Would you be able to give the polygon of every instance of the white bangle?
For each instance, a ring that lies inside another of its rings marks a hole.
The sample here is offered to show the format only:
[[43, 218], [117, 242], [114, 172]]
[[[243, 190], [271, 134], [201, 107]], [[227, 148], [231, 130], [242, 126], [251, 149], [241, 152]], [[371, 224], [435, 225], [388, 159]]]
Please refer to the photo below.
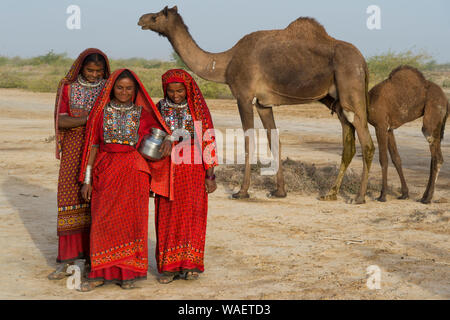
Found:
[[84, 183], [88, 185], [92, 184], [91, 183], [91, 177], [92, 167], [91, 165], [87, 165], [85, 175]]

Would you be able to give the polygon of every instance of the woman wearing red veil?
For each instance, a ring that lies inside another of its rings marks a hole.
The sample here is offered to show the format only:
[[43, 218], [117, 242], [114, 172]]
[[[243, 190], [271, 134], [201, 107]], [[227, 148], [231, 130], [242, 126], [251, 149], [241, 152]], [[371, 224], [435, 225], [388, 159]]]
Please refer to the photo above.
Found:
[[[163, 121], [159, 116], [156, 108], [136, 74], [126, 69], [121, 69], [114, 72], [108, 80], [102, 95], [92, 111], [87, 125], [86, 142], [83, 156], [80, 180], [84, 182], [82, 190], [83, 197], [91, 203], [91, 217], [90, 250], [91, 268], [87, 280], [81, 284], [80, 291], [88, 291], [106, 283], [115, 282], [125, 289], [133, 288], [136, 280], [146, 278], [148, 265], [148, 209], [150, 189], [150, 170], [147, 162], [137, 150], [144, 136], [154, 128], [164, 129]], [[164, 157], [170, 154], [171, 145], [168, 140], [161, 148]]]
[[[166, 125], [175, 145], [171, 156], [161, 161], [150, 163], [152, 175], [152, 189], [155, 193], [155, 219], [157, 240], [156, 249], [156, 258], [158, 271], [163, 274], [159, 279], [159, 283], [169, 283], [177, 277], [183, 277], [188, 280], [198, 278], [199, 273], [204, 271], [204, 254], [208, 201], [208, 193], [212, 193], [216, 188], [214, 168], [217, 164], [215, 141], [211, 116], [201, 92], [195, 81], [185, 70], [174, 69], [166, 72], [162, 77], [164, 97], [158, 104], [158, 110]], [[182, 142], [178, 137], [182, 135]]]
[[57, 262], [61, 263], [56, 270], [47, 277], [51, 280], [63, 279], [67, 275], [66, 268], [77, 259], [83, 259], [89, 257], [89, 240], [90, 210], [89, 205], [81, 196], [81, 185], [78, 180], [81, 160], [84, 143], [85, 126], [90, 112], [103, 88], [110, 72], [108, 58], [102, 51], [94, 48], [84, 50], [75, 61], [67, 75], [59, 83], [54, 111], [56, 144], [56, 158], [60, 160], [60, 166], [58, 182], [57, 204], [58, 208], [57, 229], [57, 234], [59, 238]]

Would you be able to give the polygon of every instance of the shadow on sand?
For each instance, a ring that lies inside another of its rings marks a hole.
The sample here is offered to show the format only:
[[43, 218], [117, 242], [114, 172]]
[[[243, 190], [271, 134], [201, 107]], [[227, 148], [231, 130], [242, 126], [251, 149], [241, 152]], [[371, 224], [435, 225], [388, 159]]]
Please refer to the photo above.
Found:
[[[56, 231], [57, 216], [56, 191], [31, 183], [22, 178], [11, 176], [2, 183], [2, 191], [11, 207], [17, 210], [21, 219], [35, 246], [46, 260], [48, 266], [54, 268], [57, 264], [56, 259], [58, 252], [58, 237]], [[149, 232], [148, 247], [149, 253], [148, 257], [149, 261], [149, 277], [157, 277], [158, 273], [156, 267], [155, 252], [156, 240], [154, 234], [154, 206], [153, 199], [150, 199], [149, 208]]]
[[18, 212], [21, 219], [35, 246], [40, 252], [42, 256], [46, 259], [47, 265], [52, 267], [56, 266], [57, 246], [56, 223], [56, 193], [52, 190], [46, 188], [29, 182], [22, 178], [10, 176], [2, 183], [2, 191], [5, 195], [9, 204]]

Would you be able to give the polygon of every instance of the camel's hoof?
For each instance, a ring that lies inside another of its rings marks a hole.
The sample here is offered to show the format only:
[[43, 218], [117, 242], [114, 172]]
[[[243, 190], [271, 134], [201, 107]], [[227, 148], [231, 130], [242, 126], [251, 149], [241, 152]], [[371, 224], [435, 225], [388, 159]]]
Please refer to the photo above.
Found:
[[336, 201], [337, 199], [337, 195], [335, 194], [330, 194], [332, 195], [328, 195], [320, 197], [319, 200], [324, 201]]
[[420, 202], [424, 204], [430, 204], [431, 203], [431, 199], [422, 198], [421, 200], [420, 198]]
[[386, 197], [383, 195], [382, 197], [381, 195], [377, 198], [376, 199], [377, 201], [382, 202], [386, 202]]
[[357, 204], [365, 204], [366, 202], [364, 198], [359, 198], [359, 197], [355, 199], [354, 203]]
[[284, 198], [288, 195], [287, 194], [285, 191], [275, 190], [276, 191], [272, 191], [266, 195], [268, 196], [266, 197], [273, 198]]
[[407, 194], [403, 194], [396, 199], [400, 200], [404, 200], [409, 199], [409, 195]]
[[245, 199], [249, 198], [249, 195], [246, 191], [245, 193], [241, 192], [236, 192], [238, 193], [232, 194], [232, 199]]

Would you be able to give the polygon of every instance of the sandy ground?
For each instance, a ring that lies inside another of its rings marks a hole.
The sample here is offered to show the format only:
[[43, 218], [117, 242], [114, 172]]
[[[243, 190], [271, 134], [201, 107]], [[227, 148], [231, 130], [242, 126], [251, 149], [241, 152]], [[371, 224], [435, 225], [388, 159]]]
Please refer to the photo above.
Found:
[[[406, 125], [395, 132], [411, 197], [406, 201], [396, 200], [399, 180], [391, 163], [389, 169], [389, 184], [394, 190], [385, 204], [375, 201], [376, 194], [368, 196], [364, 205], [348, 204], [348, 197], [339, 196], [336, 202], [320, 202], [317, 194], [291, 192], [286, 199], [268, 199], [265, 191], [252, 188], [250, 200], [237, 201], [230, 199], [231, 190], [221, 185], [210, 197], [205, 260], [206, 272], [195, 282], [179, 280], [167, 285], [158, 284], [154, 256], [155, 241], [152, 204], [150, 208], [149, 230], [150, 266], [147, 280], [139, 282], [139, 289], [125, 291], [115, 285], [107, 285], [87, 294], [66, 288], [66, 280], [50, 281], [45, 277], [56, 267], [57, 242], [56, 229], [56, 197], [58, 162], [54, 157], [54, 143], [48, 141], [53, 134], [53, 94], [40, 94], [10, 89], [0, 89], [0, 130], [1, 134], [0, 185], [0, 263], [2, 267], [0, 299], [450, 299], [450, 137], [444, 140], [442, 149], [445, 160], [437, 185], [433, 203], [426, 206], [416, 201], [421, 197], [427, 183], [430, 157], [427, 144], [420, 131], [420, 120]], [[313, 104], [302, 106], [278, 107], [275, 114], [283, 145], [283, 157], [321, 166], [340, 164], [341, 147], [340, 123], [324, 106]], [[216, 127], [220, 129], [241, 127], [238, 112], [234, 101], [210, 100], [209, 104]], [[367, 286], [367, 268], [373, 264], [381, 270], [381, 290], [370, 290]], [[381, 183], [380, 165], [376, 154], [370, 175], [371, 183]], [[361, 172], [362, 163], [359, 148], [350, 168], [357, 173]], [[450, 133], [450, 125], [447, 123], [447, 137]], [[371, 127], [372, 136], [376, 144], [374, 132]]]

